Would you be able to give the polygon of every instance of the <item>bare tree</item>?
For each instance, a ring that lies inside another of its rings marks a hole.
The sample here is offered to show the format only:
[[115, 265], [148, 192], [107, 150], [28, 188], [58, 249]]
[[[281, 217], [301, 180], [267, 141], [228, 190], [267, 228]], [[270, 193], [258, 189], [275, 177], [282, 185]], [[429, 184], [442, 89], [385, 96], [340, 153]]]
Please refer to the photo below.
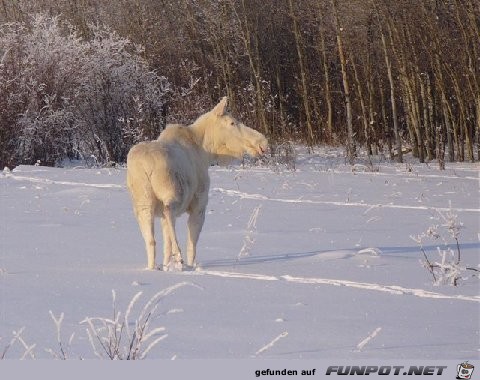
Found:
[[[36, 120], [47, 120], [56, 136], [66, 136], [73, 142], [71, 123], [78, 122], [78, 115], [59, 113], [61, 96], [46, 98], [44, 92], [33, 103], [32, 90], [44, 85], [50, 97], [56, 73], [52, 68], [31, 72], [37, 86], [18, 87], [21, 81], [17, 74], [24, 63], [23, 56], [10, 49], [5, 39], [16, 23], [21, 23], [22, 29], [17, 36], [31, 34], [36, 14], [52, 17], [70, 25], [76, 36], [88, 45], [96, 39], [93, 26], [108, 29], [119, 38], [128, 41], [128, 51], [142, 59], [142, 67], [149, 72], [163, 75], [171, 85], [160, 110], [140, 127], [129, 120], [130, 133], [118, 132], [129, 109], [146, 110], [145, 102], [121, 101], [111, 94], [118, 90], [119, 79], [104, 82], [102, 90], [106, 94], [96, 111], [95, 128], [117, 132], [92, 138], [105, 160], [107, 156], [122, 160], [123, 152], [139, 134], [137, 127], [150, 137], [161, 129], [165, 119], [175, 122], [188, 122], [221, 96], [228, 95], [231, 106], [248, 124], [268, 134], [273, 142], [288, 139], [305, 142], [310, 146], [324, 143], [345, 145], [349, 162], [353, 163], [358, 146], [364, 145], [372, 156], [385, 147], [392, 159], [402, 162], [404, 154], [410, 152], [421, 161], [447, 161], [478, 160], [480, 148], [480, 4], [473, 0], [407, 0], [396, 2], [385, 0], [275, 1], [251, 0], [183, 0], [175, 2], [167, 0], [35, 0], [0, 0], [0, 165], [15, 165], [11, 158], [18, 150], [18, 135], [10, 126], [35, 120], [30, 110], [50, 104]], [[27, 140], [37, 142], [29, 146], [32, 160], [63, 155], [58, 142], [41, 143], [32, 134]], [[147, 82], [131, 84], [139, 94], [145, 93]], [[79, 59], [71, 68], [78, 73], [83, 60]], [[12, 92], [14, 87], [26, 89], [22, 94]], [[133, 72], [123, 78], [131, 82], [135, 76]], [[135, 118], [144, 122], [137, 111]]]
[[352, 114], [352, 108], [350, 96], [350, 89], [347, 70], [347, 66], [342, 37], [342, 33], [343, 29], [340, 24], [338, 13], [337, 0], [332, 0], [332, 3], [334, 15], [337, 44], [339, 57], [341, 65], [342, 79], [346, 111], [347, 125], [347, 141], [346, 145], [347, 157], [348, 162], [353, 165], [356, 154], [356, 150], [354, 138]]

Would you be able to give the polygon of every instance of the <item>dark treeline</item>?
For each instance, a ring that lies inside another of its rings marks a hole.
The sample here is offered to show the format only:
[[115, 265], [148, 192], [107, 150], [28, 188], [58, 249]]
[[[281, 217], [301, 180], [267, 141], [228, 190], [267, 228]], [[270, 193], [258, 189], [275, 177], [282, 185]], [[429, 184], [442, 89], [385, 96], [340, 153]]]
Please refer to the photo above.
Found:
[[402, 162], [402, 152], [410, 150], [421, 161], [474, 161], [479, 158], [480, 110], [480, 2], [472, 0], [176, 0], [0, 0], [0, 21], [30, 23], [33, 13], [56, 15], [74, 25], [79, 36], [86, 40], [93, 39], [92, 25], [104, 25], [143, 48], [141, 55], [151, 69], [169, 81], [169, 90], [163, 105], [163, 114], [169, 122], [189, 122], [224, 95], [229, 95], [231, 109], [241, 120], [265, 133], [274, 141], [291, 139], [313, 145], [324, 143], [345, 146], [349, 162], [353, 161], [360, 147], [369, 155], [381, 153]]

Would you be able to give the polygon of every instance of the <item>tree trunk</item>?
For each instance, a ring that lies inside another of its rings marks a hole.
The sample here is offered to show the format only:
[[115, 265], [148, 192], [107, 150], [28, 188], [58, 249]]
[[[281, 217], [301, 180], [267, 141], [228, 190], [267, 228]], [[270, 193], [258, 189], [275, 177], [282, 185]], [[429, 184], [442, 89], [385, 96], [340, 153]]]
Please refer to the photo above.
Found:
[[309, 146], [313, 146], [315, 139], [313, 131], [309, 101], [308, 81], [305, 62], [302, 49], [302, 40], [301, 35], [298, 24], [297, 17], [294, 10], [293, 1], [289, 0], [288, 1], [290, 16], [292, 20], [293, 24], [293, 33], [294, 35], [301, 80], [302, 101], [305, 114], [307, 131], [307, 141]]
[[392, 143], [392, 138], [390, 129], [388, 126], [387, 115], [386, 111], [385, 102], [386, 102], [384, 93], [383, 84], [380, 80], [379, 83], [380, 97], [381, 105], [381, 109], [383, 126], [382, 130], [383, 132], [384, 140], [386, 140], [389, 154], [390, 161], [391, 160], [395, 159], [394, 158]]
[[338, 50], [341, 66], [342, 79], [346, 109], [347, 127], [347, 148], [346, 146], [347, 160], [353, 166], [356, 155], [356, 149], [354, 139], [352, 112], [350, 96], [350, 92], [347, 71], [346, 62], [343, 45], [341, 34], [342, 28], [340, 27], [338, 14], [336, 0], [332, 0], [332, 4], [334, 12], [334, 16], [336, 32], [336, 37]]
[[362, 122], [364, 129], [365, 144], [366, 144], [368, 158], [372, 155], [370, 140], [369, 127], [369, 123], [365, 103], [362, 87], [361, 81], [358, 75], [357, 67], [354, 60], [353, 56], [350, 56], [350, 61], [351, 61], [358, 94], [361, 107], [362, 117]]
[[256, 109], [261, 128], [265, 134], [269, 134], [269, 130], [265, 113], [264, 96], [261, 81], [261, 76], [259, 59], [251, 43], [252, 39], [252, 35], [246, 13], [246, 7], [245, 0], [241, 1], [243, 17], [242, 19], [236, 10], [235, 3], [232, 2], [231, 6], [241, 26], [241, 38], [245, 48], [254, 82], [256, 95]]
[[439, 165], [439, 169], [441, 170], [445, 170], [445, 152], [444, 135], [442, 130], [441, 127], [437, 127], [436, 149], [437, 153], [437, 157]]
[[476, 98], [476, 125], [474, 129], [475, 135], [476, 135], [477, 153], [477, 160], [480, 160], [480, 94], [478, 94]]
[[393, 79], [392, 67], [387, 48], [386, 39], [382, 29], [381, 36], [384, 54], [385, 61], [387, 69], [387, 74], [390, 86], [390, 95], [392, 112], [393, 124], [394, 135], [396, 148], [397, 152], [397, 162], [403, 163], [402, 144], [399, 132], [397, 111], [395, 97], [395, 83]]
[[285, 136], [285, 135], [287, 128], [287, 117], [285, 109], [285, 98], [283, 92], [283, 90], [281, 80], [280, 71], [277, 67], [276, 76], [276, 82], [277, 90], [279, 97], [279, 101], [278, 99], [279, 105], [280, 120], [281, 130], [281, 135]]
[[331, 85], [330, 82], [330, 78], [328, 66], [327, 53], [325, 43], [325, 34], [322, 26], [320, 26], [321, 51], [322, 57], [323, 68], [324, 78], [324, 83], [325, 99], [327, 107], [327, 141], [332, 142], [333, 132], [333, 115], [332, 98], [330, 89]]
[[432, 131], [431, 120], [429, 116], [428, 105], [428, 98], [427, 98], [425, 85], [423, 82], [422, 77], [419, 78], [422, 104], [423, 114], [423, 122], [425, 133], [425, 144], [427, 159], [429, 161], [433, 160], [434, 155], [432, 141]]
[[451, 122], [448, 107], [449, 109], [448, 104], [444, 91], [442, 90], [441, 96], [442, 102], [442, 107], [443, 111], [444, 121], [446, 128], [446, 132], [448, 152], [448, 158], [449, 162], [454, 162], [455, 160], [454, 149], [454, 145], [452, 137], [452, 126]]

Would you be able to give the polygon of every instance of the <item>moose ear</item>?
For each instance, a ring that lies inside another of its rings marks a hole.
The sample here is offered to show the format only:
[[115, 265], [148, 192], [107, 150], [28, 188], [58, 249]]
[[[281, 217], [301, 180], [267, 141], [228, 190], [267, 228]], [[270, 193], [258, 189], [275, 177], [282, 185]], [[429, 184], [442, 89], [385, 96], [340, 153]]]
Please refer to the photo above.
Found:
[[216, 115], [219, 116], [221, 116], [225, 114], [227, 103], [227, 97], [223, 97], [220, 101], [214, 108], [212, 112]]

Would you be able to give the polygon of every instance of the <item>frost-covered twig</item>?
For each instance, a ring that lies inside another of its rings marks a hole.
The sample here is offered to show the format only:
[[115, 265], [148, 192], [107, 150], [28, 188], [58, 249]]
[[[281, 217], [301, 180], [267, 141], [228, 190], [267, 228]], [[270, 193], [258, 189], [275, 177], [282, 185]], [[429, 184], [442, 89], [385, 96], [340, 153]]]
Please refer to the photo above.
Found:
[[28, 355], [31, 359], [35, 359], [35, 355], [33, 350], [35, 349], [36, 345], [37, 344], [28, 345], [23, 338], [24, 337], [18, 336], [18, 340], [22, 345], [24, 347], [25, 351], [21, 358], [21, 360], [25, 359]]
[[140, 311], [134, 322], [134, 329], [130, 328], [130, 319], [134, 308], [142, 293], [140, 292], [134, 295], [127, 307], [123, 319], [121, 312], [117, 312], [116, 305], [116, 294], [112, 291], [113, 299], [113, 319], [98, 317], [88, 317], [79, 323], [87, 325], [87, 335], [95, 356], [102, 358], [106, 357], [113, 360], [119, 359], [132, 360], [144, 359], [149, 352], [160, 342], [166, 338], [168, 334], [157, 335], [165, 331], [165, 327], [150, 328], [151, 322], [156, 315], [157, 309], [161, 300], [165, 297], [181, 287], [188, 286], [199, 287], [191, 283], [185, 282], [181, 282], [165, 289], [152, 296], [146, 303]]
[[434, 283], [437, 283], [437, 279], [434, 270], [433, 271], [434, 266], [430, 261], [422, 245], [421, 244], [420, 249], [424, 257], [425, 261], [424, 265], [429, 271], [432, 275], [433, 277]]
[[[64, 317], [64, 313], [62, 312], [58, 318], [54, 315], [52, 311], [50, 310], [49, 312], [51, 317], [54, 322], [56, 328], [57, 336], [57, 342], [59, 349], [59, 353], [56, 353], [54, 350], [50, 349], [45, 350], [51, 354], [51, 355], [57, 359], [66, 360], [67, 358], [67, 351], [62, 342], [61, 335], [61, 328]], [[74, 334], [73, 332], [68, 342], [68, 346], [70, 346], [72, 341], [73, 341]]]
[[380, 327], [378, 327], [364, 339], [359, 343], [358, 343], [356, 352], [360, 352], [371, 340], [377, 336], [377, 334], [383, 329]]
[[261, 348], [255, 353], [255, 357], [256, 356], [266, 351], [272, 347], [281, 339], [287, 336], [289, 332], [285, 331], [272, 340], [272, 341]]
[[3, 65], [4, 62], [7, 56], [7, 55], [11, 49], [12, 48], [9, 48], [5, 50], [3, 56], [2, 54], [2, 58], [0, 60], [0, 65]]
[[260, 210], [262, 206], [260, 203], [259, 205], [255, 207], [251, 214], [247, 225], [246, 232], [243, 245], [239, 253], [237, 258], [240, 259], [249, 255], [252, 247], [255, 241], [254, 235], [256, 230], [256, 226], [257, 220]]
[[22, 327], [21, 329], [17, 331], [13, 331], [13, 336], [9, 343], [5, 346], [1, 354], [0, 355], [0, 359], [5, 359], [7, 353], [12, 346], [17, 342], [21, 343], [25, 350], [22, 356], [21, 357], [22, 360], [26, 358], [28, 355], [31, 359], [35, 359], [34, 349], [36, 346], [36, 344], [28, 345], [25, 341], [22, 336], [23, 332], [25, 329], [25, 327]]
[[129, 322], [129, 318], [133, 307], [142, 294], [142, 292], [138, 292], [131, 300], [126, 310], [124, 320], [127, 338], [127, 339], [131, 341], [132, 337], [130, 330]]

